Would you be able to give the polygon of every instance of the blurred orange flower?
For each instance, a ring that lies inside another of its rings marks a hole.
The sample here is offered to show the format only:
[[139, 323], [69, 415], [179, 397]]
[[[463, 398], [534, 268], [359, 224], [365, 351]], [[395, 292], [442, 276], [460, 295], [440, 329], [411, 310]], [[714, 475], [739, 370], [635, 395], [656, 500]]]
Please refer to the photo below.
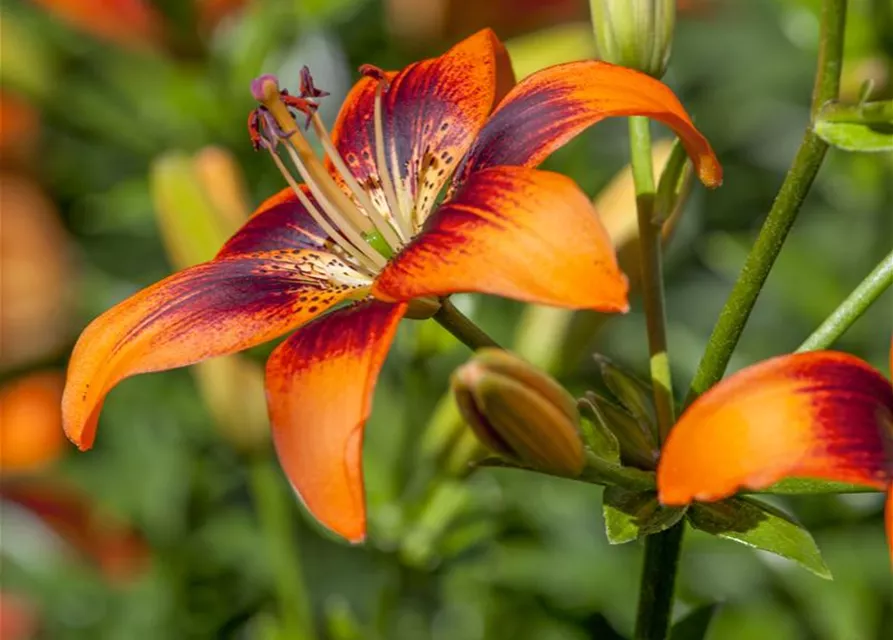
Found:
[[0, 473], [32, 471], [42, 468], [59, 458], [63, 450], [65, 439], [61, 429], [62, 421], [59, 407], [64, 386], [64, 376], [61, 372], [47, 371], [28, 375], [6, 384], [0, 388]]
[[134, 578], [144, 569], [149, 558], [149, 548], [144, 539], [131, 527], [116, 517], [98, 507], [94, 501], [75, 487], [51, 478], [32, 478], [7, 479], [0, 482], [0, 500], [17, 505], [35, 515], [61, 538], [87, 559], [95, 563], [108, 579], [122, 581]]
[[134, 48], [156, 48], [163, 44], [164, 36], [164, 18], [150, 3], [143, 0], [31, 0], [48, 12], [75, 28], [123, 47]]
[[[167, 45], [169, 26], [164, 15], [155, 8], [152, 3], [145, 0], [31, 0], [53, 15], [77, 29], [98, 38], [126, 48], [162, 49]], [[198, 30], [207, 31], [213, 29], [222, 19], [244, 6], [250, 0], [193, 0]]]
[[863, 360], [844, 353], [825, 351], [782, 356], [751, 366], [728, 378], [696, 400], [681, 417], [667, 439], [659, 463], [657, 478], [660, 501], [669, 505], [685, 505], [693, 500], [716, 501], [730, 496], [740, 489], [761, 489], [788, 477], [814, 478], [865, 485], [889, 492], [886, 517], [891, 556], [893, 561], [893, 385]]
[[71, 288], [73, 272], [69, 254], [69, 241], [53, 203], [32, 179], [3, 171], [0, 175], [0, 207], [3, 213], [0, 228], [0, 350], [0, 367], [18, 366], [50, 355], [67, 341]]

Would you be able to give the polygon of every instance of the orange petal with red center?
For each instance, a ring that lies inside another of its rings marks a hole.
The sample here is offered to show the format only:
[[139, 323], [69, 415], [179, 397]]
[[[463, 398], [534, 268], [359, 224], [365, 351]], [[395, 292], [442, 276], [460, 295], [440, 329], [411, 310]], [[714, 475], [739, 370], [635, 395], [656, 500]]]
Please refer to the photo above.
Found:
[[495, 167], [472, 174], [457, 197], [441, 206], [428, 221], [423, 232], [388, 263], [373, 287], [373, 295], [384, 300], [407, 300], [416, 297], [464, 292], [488, 293], [533, 303], [608, 311], [625, 311], [627, 307], [627, 280], [618, 268], [612, 243], [588, 199], [570, 179], [554, 173], [521, 167]]
[[[71, 356], [62, 404], [63, 423], [66, 434], [81, 450], [92, 446], [99, 414], [106, 394], [118, 382], [131, 375], [180, 367], [215, 356], [236, 352], [270, 340], [309, 320], [364, 286], [360, 276], [330, 253], [306, 251], [275, 251], [247, 255], [204, 263], [177, 273], [137, 293], [95, 319], [82, 333]], [[355, 277], [354, 284], [333, 284], [336, 274], [340, 282]]]
[[324, 526], [352, 542], [361, 542], [367, 533], [362, 468], [363, 429], [370, 412], [374, 387], [406, 305], [367, 302], [334, 312], [303, 327], [273, 352], [267, 364], [267, 395], [275, 445], [282, 466], [293, 487], [308, 509]]
[[[386, 74], [387, 84], [382, 97], [383, 128], [389, 174], [396, 178], [397, 188], [405, 192], [417, 205], [416, 219], [423, 219], [430, 210], [439, 191], [482, 127], [494, 104], [498, 85], [503, 92], [512, 80], [506, 50], [491, 30], [485, 29], [460, 42], [441, 56], [412, 64], [396, 74]], [[352, 172], [362, 184], [368, 184], [375, 192], [380, 182], [375, 153], [374, 106], [377, 81], [365, 77], [352, 90], [342, 108], [332, 134], [338, 148]], [[376, 198], [384, 207], [382, 195]]]
[[484, 127], [455, 177], [457, 184], [474, 171], [497, 165], [512, 165], [537, 166], [550, 154], [588, 127], [607, 117], [620, 116], [645, 116], [664, 123], [677, 133], [694, 162], [701, 180], [708, 186], [715, 187], [722, 183], [722, 170], [708, 142], [695, 127], [685, 110], [670, 88], [658, 80], [634, 70], [598, 61], [580, 61], [554, 66], [535, 73], [521, 81], [498, 106]]
[[[256, 252], [286, 249], [324, 249], [329, 238], [327, 234], [319, 225], [301, 203], [292, 188], [288, 187], [263, 202], [244, 225], [226, 242], [216, 257], [220, 258]], [[299, 185], [302, 192], [316, 206], [316, 201], [307, 185]]]
[[862, 484], [885, 489], [893, 475], [893, 389], [889, 381], [863, 361], [847, 354], [827, 351], [782, 356], [749, 367], [728, 378], [696, 400], [671, 431], [660, 458], [657, 476], [660, 501], [677, 506], [695, 500], [717, 500], [732, 495], [740, 488], [761, 489], [787, 477], [815, 478]]

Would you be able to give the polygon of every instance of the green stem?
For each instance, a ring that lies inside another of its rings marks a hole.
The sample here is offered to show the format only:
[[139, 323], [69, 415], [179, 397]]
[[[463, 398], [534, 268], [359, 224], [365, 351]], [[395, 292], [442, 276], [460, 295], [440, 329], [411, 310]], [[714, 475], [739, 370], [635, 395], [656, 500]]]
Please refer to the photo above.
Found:
[[667, 636], [671, 619], [675, 585], [675, 578], [677, 573], [684, 527], [681, 522], [664, 531], [646, 538], [643, 569], [634, 639], [639, 640], [664, 640]]
[[671, 374], [667, 347], [666, 320], [661, 251], [661, 226], [654, 222], [655, 187], [653, 177], [651, 142], [648, 119], [644, 117], [630, 117], [629, 123], [632, 171], [636, 190], [639, 239], [641, 250], [640, 262], [643, 297], [650, 357], [650, 369], [660, 440], [664, 440], [675, 421]]
[[[675, 412], [667, 345], [660, 228], [655, 222], [654, 210], [655, 194], [649, 121], [643, 117], [631, 117], [629, 123], [632, 171], [636, 190], [639, 239], [641, 250], [641, 276], [650, 358], [650, 369], [660, 441], [665, 439], [675, 421]], [[663, 532], [646, 538], [645, 556], [640, 585], [640, 593], [634, 638], [638, 640], [661, 640], [666, 637], [669, 625], [683, 530], [680, 524]]]
[[443, 299], [440, 309], [431, 317], [461, 342], [473, 350], [489, 347], [502, 348], [497, 343], [467, 317], [456, 308], [449, 299]]
[[686, 400], [687, 405], [721, 379], [757, 299], [820, 167], [828, 147], [813, 131], [813, 122], [822, 107], [838, 96], [846, 14], [846, 0], [824, 0], [821, 12], [821, 30], [818, 67], [810, 111], [811, 120], [794, 160], [736, 282], [723, 308], [698, 367]]
[[301, 561], [295, 545], [296, 536], [292, 521], [291, 498], [283, 490], [282, 479], [266, 457], [259, 456], [252, 463], [250, 470], [250, 483], [255, 500], [258, 518], [266, 540], [266, 550], [269, 555], [270, 564], [275, 575], [277, 596], [279, 601], [281, 637], [299, 640], [314, 640], [316, 636], [313, 624], [311, 606], [302, 575]]
[[840, 305], [800, 346], [796, 351], [801, 352], [822, 349], [826, 348], [832, 344], [868, 309], [883, 292], [893, 284], [893, 252], [891, 252], [876, 267]]

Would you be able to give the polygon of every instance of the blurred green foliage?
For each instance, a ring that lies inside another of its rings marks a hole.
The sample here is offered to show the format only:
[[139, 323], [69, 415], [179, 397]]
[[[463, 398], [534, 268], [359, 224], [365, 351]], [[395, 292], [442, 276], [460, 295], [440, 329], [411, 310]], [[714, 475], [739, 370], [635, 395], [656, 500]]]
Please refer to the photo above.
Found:
[[[365, 449], [371, 541], [357, 549], [333, 540], [289, 506], [319, 636], [336, 640], [577, 640], [628, 636], [633, 626], [642, 544], [608, 545], [598, 487], [504, 469], [479, 469], [463, 480], [431, 481], [433, 461], [418, 448], [451, 372], [469, 353], [437, 327], [405, 323], [379, 382]], [[169, 273], [150, 198], [149, 164], [162, 153], [220, 145], [237, 154], [254, 204], [283, 186], [268, 159], [252, 152], [245, 130], [250, 78], [267, 71], [295, 81], [301, 64], [310, 64], [319, 85], [332, 93], [321, 112], [330, 123], [361, 62], [391, 69], [449, 46], [440, 40], [411, 46], [390, 35], [381, 2], [369, 0], [256, 0], [200, 38], [185, 3], [157, 1], [178, 34], [170, 51], [143, 51], [103, 42], [54, 19], [28, 2], [8, 0], [2, 6], [2, 89], [24, 97], [39, 112], [42, 126], [35, 158], [19, 168], [52, 195], [74, 245], [79, 269], [68, 284], [76, 291], [77, 317], [69, 328], [70, 344], [87, 321], [127, 295]], [[108, 399], [94, 451], [68, 455], [50, 472], [83, 488], [96, 503], [132, 522], [151, 546], [150, 568], [128, 583], [110, 583], [91, 566], [62, 557], [34, 564], [27, 554], [43, 554], [41, 541], [4, 528], [2, 590], [24, 594], [38, 607], [42, 638], [281, 638], [274, 566], [249, 485], [252, 461], [220, 436], [187, 371], [177, 371], [126, 380]], [[703, 345], [806, 125], [817, 38], [817, 0], [726, 0], [679, 21], [667, 79], [716, 149], [725, 168], [725, 186], [709, 193], [696, 187], [668, 254], [668, 306], [671, 355], [680, 390], [692, 374]], [[695, 532], [686, 541], [680, 576], [678, 614], [720, 602], [708, 639], [872, 640], [893, 628], [893, 597], [878, 494], [779, 499], [813, 534], [835, 581], [823, 581], [789, 562]], [[733, 369], [795, 348], [889, 250], [893, 233], [893, 158], [831, 152], [736, 352]], [[561, 379], [574, 392], [590, 388], [599, 375], [590, 354], [597, 350], [642, 373], [648, 361], [643, 318], [636, 300], [631, 314], [609, 319], [594, 341], [576, 345], [561, 369]], [[589, 131], [550, 158], [546, 166], [574, 177], [592, 196], [627, 161], [624, 123], [608, 122]], [[867, 66], [881, 71], [876, 97], [889, 97], [893, 52], [879, 2], [852, 0], [844, 84], [858, 86]], [[836, 345], [887, 371], [892, 295], [889, 291]], [[582, 26], [521, 42], [525, 67], [589, 55]], [[458, 302], [502, 344], [511, 344], [522, 305], [501, 300], [459, 297]], [[6, 380], [37, 364], [63, 366], [64, 352], [2, 373]], [[269, 346], [252, 353], [261, 362]]]

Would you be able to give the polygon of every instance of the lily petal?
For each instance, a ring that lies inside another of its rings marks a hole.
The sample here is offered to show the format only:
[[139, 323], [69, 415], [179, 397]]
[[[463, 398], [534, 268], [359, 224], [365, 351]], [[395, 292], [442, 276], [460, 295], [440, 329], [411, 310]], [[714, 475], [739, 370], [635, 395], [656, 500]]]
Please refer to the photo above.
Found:
[[[485, 29], [458, 43], [442, 56], [415, 63], [396, 74], [386, 74], [388, 85], [383, 94], [383, 124], [389, 175], [394, 176], [399, 184], [398, 189], [416, 204], [414, 219], [421, 220], [429, 213], [437, 195], [480, 130], [493, 106], [499, 78], [505, 91], [507, 58], [504, 48], [491, 30]], [[370, 187], [374, 196], [381, 179], [375, 163], [374, 104], [377, 81], [365, 77], [354, 87], [344, 105], [333, 130], [333, 138], [348, 166], [360, 182]], [[375, 201], [387, 211], [382, 194]]]
[[608, 311], [627, 310], [627, 280], [618, 267], [610, 239], [588, 199], [570, 179], [554, 173], [521, 167], [495, 167], [472, 174], [457, 197], [439, 208], [428, 221], [424, 230], [386, 266], [373, 287], [373, 295], [384, 300], [407, 300], [417, 297], [470, 291], [493, 294], [533, 303]]
[[269, 409], [275, 445], [282, 466], [294, 489], [310, 511], [323, 525], [352, 542], [362, 542], [366, 531], [366, 516], [361, 462], [364, 424], [370, 413], [373, 390], [398, 324], [406, 309], [406, 304], [393, 305], [376, 302], [367, 302], [334, 312], [303, 327], [273, 352], [267, 364], [267, 385]]
[[[325, 247], [328, 236], [303, 206], [290, 186], [263, 202], [240, 229], [226, 242], [216, 257], [220, 258], [263, 251], [270, 251], [284, 249], [321, 249]], [[316, 200], [306, 185], [299, 185], [302, 191], [314, 205]]]
[[661, 455], [657, 477], [660, 500], [665, 504], [684, 504], [694, 500], [717, 500], [731, 495], [741, 488], [761, 489], [786, 477], [809, 477], [863, 484], [885, 490], [893, 474], [893, 389], [890, 382], [866, 363], [848, 354], [826, 351], [781, 356], [744, 369], [705, 393], [685, 412], [671, 432]]
[[474, 171], [497, 165], [519, 165], [535, 167], [554, 151], [591, 125], [607, 117], [641, 115], [663, 122], [677, 133], [695, 164], [699, 176], [706, 185], [714, 187], [722, 183], [722, 170], [707, 140], [694, 126], [685, 110], [669, 87], [652, 77], [631, 69], [598, 61], [580, 61], [549, 67], [522, 80], [499, 105], [484, 127], [454, 178], [454, 188]]
[[106, 394], [119, 381], [134, 374], [180, 367], [215, 356], [236, 352], [272, 339], [307, 321], [365, 286], [362, 276], [334, 256], [324, 252], [285, 250], [252, 254], [204, 263], [179, 272], [139, 292], [98, 317], [82, 333], [71, 356], [62, 403], [63, 426], [68, 437], [81, 449], [91, 448], [94, 439], [97, 420]]

